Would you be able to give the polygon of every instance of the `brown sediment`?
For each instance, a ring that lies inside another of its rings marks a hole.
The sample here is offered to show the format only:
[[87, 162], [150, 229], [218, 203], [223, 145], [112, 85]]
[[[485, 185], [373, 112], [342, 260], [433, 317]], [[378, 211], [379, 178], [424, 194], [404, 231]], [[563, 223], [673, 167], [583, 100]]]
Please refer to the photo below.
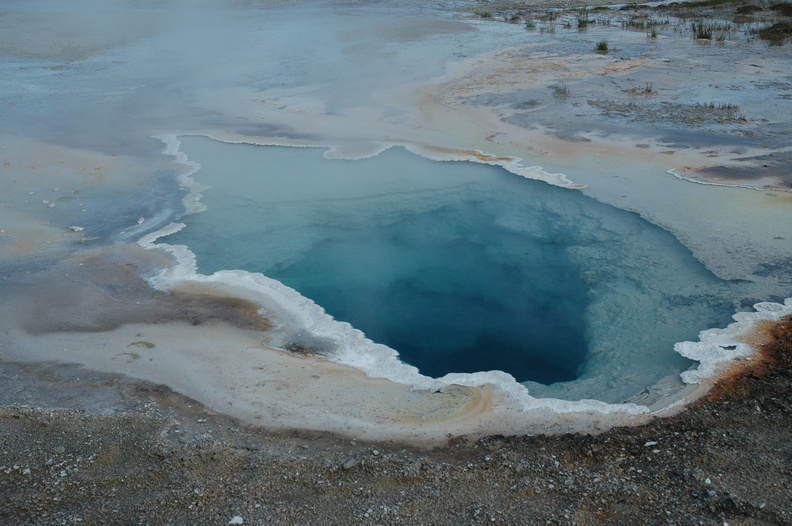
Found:
[[[72, 305], [73, 309], [79, 309], [79, 316], [71, 309], [63, 309], [63, 301], [52, 310], [49, 305], [40, 305], [25, 314], [22, 325], [26, 332], [33, 335], [54, 332], [106, 332], [131, 323], [164, 324], [174, 322], [185, 322], [195, 325], [223, 322], [247, 330], [267, 331], [273, 326], [270, 320], [258, 314], [259, 306], [248, 300], [234, 297], [209, 288], [192, 285], [188, 291], [176, 289], [167, 294], [152, 292], [152, 302], [142, 303], [128, 303], [108, 302], [98, 291], [95, 296], [96, 303], [90, 304], [83, 303]], [[145, 342], [135, 342], [129, 345], [147, 346]], [[74, 300], [86, 299], [84, 294]]]
[[765, 164], [760, 167], [753, 166], [749, 167], [731, 166], [714, 166], [704, 167], [694, 170], [699, 174], [707, 179], [733, 182], [738, 181], [749, 181], [758, 179], [769, 178], [776, 179], [784, 186], [792, 187], [792, 175], [790, 175], [789, 168], [779, 163], [780, 164], [770, 165]]
[[[139, 248], [125, 251], [126, 259], [118, 258], [112, 251], [93, 253], [63, 261], [50, 271], [48, 278], [32, 284], [22, 285], [10, 293], [17, 295], [16, 319], [23, 330], [32, 335], [60, 332], [107, 332], [127, 324], [141, 323], [156, 324], [183, 322], [198, 325], [221, 322], [247, 330], [266, 331], [272, 328], [272, 322], [259, 314], [260, 307], [250, 300], [239, 298], [210, 285], [190, 284], [174, 288], [168, 292], [154, 290], [140, 275], [148, 264], [144, 259], [147, 254]], [[137, 341], [129, 345], [148, 347], [149, 342]]]
[[150, 342], [146, 341], [135, 341], [127, 345], [127, 347], [136, 346], [143, 347], [149, 349], [156, 347], [156, 345]]
[[273, 327], [272, 322], [258, 313], [260, 307], [252, 301], [223, 294], [214, 288], [197, 285], [191, 285], [189, 290], [174, 289], [169, 296], [161, 302], [161, 306], [165, 311], [174, 313], [174, 320], [167, 321], [189, 320], [193, 325], [215, 321], [222, 321], [243, 329], [265, 331]]
[[759, 30], [758, 34], [759, 38], [780, 44], [787, 39], [792, 39], [792, 23], [788, 22], [778, 22], [769, 27]]
[[[448, 148], [434, 147], [428, 147], [427, 149], [434, 153], [451, 156], [458, 156], [476, 159], [482, 162], [491, 163], [507, 163], [512, 162], [516, 159], [509, 157], [496, 156], [477, 150], [464, 149], [460, 150]], [[491, 141], [497, 134], [493, 134], [486, 139]]]
[[[421, 409], [421, 402], [414, 403], [405, 408], [398, 419], [400, 423], [415, 425], [422, 427], [440, 427], [456, 422], [472, 421], [482, 417], [494, 410], [497, 404], [491, 385], [477, 386], [464, 386], [456, 384], [451, 384], [434, 393], [427, 392], [425, 396], [442, 396], [442, 401], [438, 406], [432, 407], [427, 413], [426, 409]], [[427, 424], [427, 417], [431, 417], [431, 426]]]
[[757, 322], [756, 326], [751, 333], [742, 338], [743, 342], [749, 344], [755, 352], [750, 360], [739, 360], [723, 370], [709, 392], [691, 407], [696, 407], [707, 403], [746, 396], [751, 390], [753, 381], [764, 378], [773, 371], [792, 367], [792, 315], [785, 317], [778, 321], [765, 320]]
[[[647, 62], [644, 60], [637, 60], [623, 64], [615, 65], [606, 67], [600, 75], [604, 76], [612, 72], [621, 72], [630, 70], [634, 68], [643, 66]], [[614, 49], [608, 51], [619, 51]]]

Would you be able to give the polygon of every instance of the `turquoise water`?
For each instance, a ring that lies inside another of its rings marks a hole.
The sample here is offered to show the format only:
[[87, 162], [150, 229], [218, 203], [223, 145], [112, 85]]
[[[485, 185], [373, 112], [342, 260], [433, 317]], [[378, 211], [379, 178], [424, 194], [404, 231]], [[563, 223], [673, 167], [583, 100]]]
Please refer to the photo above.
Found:
[[373, 213], [364, 218], [347, 217], [335, 224], [331, 232], [294, 262], [260, 270], [290, 286], [322, 305], [330, 314], [364, 331], [369, 338], [398, 350], [403, 360], [419, 368], [422, 373], [436, 378], [451, 372], [473, 372], [485, 370], [505, 370], [519, 379], [549, 383], [574, 379], [587, 351], [583, 322], [586, 293], [578, 265], [568, 259], [562, 244], [541, 242], [495, 226], [496, 218], [470, 191], [445, 202], [441, 208], [402, 217], [394, 221], [382, 220]]
[[672, 352], [674, 342], [695, 338], [700, 329], [726, 324], [734, 308], [729, 299], [732, 285], [714, 277], [670, 234], [633, 214], [605, 205], [574, 191], [518, 177], [500, 168], [465, 162], [439, 162], [424, 159], [395, 147], [373, 158], [356, 161], [323, 159], [323, 149], [274, 147], [228, 144], [202, 137], [183, 137], [182, 151], [202, 165], [194, 179], [210, 188], [203, 192], [204, 212], [184, 218], [187, 228], [163, 241], [188, 246], [196, 253], [199, 271], [209, 273], [224, 269], [241, 269], [274, 277], [315, 301], [338, 320], [347, 321], [374, 340], [398, 350], [402, 359], [433, 378], [452, 372], [502, 370], [527, 383], [550, 384], [602, 378], [597, 388], [627, 391], [643, 388], [663, 376], [680, 372], [693, 363]]

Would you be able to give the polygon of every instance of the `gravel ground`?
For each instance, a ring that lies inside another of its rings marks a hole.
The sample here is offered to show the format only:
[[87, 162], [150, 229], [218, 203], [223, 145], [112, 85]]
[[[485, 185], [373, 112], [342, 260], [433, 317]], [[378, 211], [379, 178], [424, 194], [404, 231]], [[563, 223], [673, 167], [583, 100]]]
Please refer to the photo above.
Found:
[[792, 524], [792, 316], [775, 326], [776, 341], [766, 346], [769, 367], [744, 372], [717, 388], [711, 398], [678, 415], [640, 427], [616, 429], [598, 436], [580, 435], [487, 438], [470, 443], [463, 437], [452, 437], [446, 447], [426, 451], [393, 444], [371, 444], [326, 435], [274, 434], [240, 425], [162, 387], [104, 375], [77, 378], [74, 371], [22, 370], [6, 363], [4, 383], [14, 385], [43, 404], [48, 394], [31, 383], [30, 377], [67, 392], [89, 384], [115, 413], [8, 406], [0, 409], [0, 523], [9, 524], [402, 524]]

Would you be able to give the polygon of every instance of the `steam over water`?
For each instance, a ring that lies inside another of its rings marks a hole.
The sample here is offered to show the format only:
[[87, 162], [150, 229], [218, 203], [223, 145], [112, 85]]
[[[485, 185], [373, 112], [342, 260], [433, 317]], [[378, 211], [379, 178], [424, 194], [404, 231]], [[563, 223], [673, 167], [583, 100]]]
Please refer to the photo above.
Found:
[[[644, 408], [562, 403], [545, 399], [651, 402], [684, 388], [679, 375], [697, 364], [674, 350], [675, 343], [698, 339], [701, 331], [728, 325], [734, 313], [762, 301], [781, 301], [791, 290], [788, 193], [699, 185], [669, 175], [739, 155], [741, 171], [773, 157], [763, 150], [768, 139], [687, 132], [702, 142], [683, 149], [671, 122], [658, 138], [637, 119], [621, 121], [607, 99], [649, 70], [688, 80], [692, 66], [661, 61], [644, 36], [624, 33], [614, 24], [598, 24], [585, 32], [538, 32], [462, 14], [456, 4], [415, 1], [318, 2], [247, 0], [77, 0], [6, 0], [0, 7], [0, 324], [1, 360], [70, 362], [165, 383], [223, 412], [233, 403], [241, 418], [272, 418], [271, 424], [289, 428], [303, 409], [295, 400], [324, 402], [315, 392], [293, 394], [277, 409], [255, 405], [278, 397], [273, 382], [254, 375], [294, 372], [293, 357], [280, 350], [319, 356], [311, 366], [328, 373], [334, 407], [314, 406], [316, 419], [303, 427], [347, 431], [376, 388], [405, 435], [401, 400], [410, 400], [418, 422], [427, 403], [451, 419], [468, 410], [501, 403], [518, 416], [532, 407], [548, 421], [559, 407], [632, 416]], [[685, 353], [702, 362], [743, 347], [709, 344]], [[598, 56], [591, 43], [606, 37], [614, 53]], [[223, 352], [238, 344], [234, 375]], [[381, 416], [374, 408], [359, 424], [364, 431]], [[477, 424], [490, 433], [490, 422], [508, 420], [488, 415]], [[234, 322], [259, 310], [268, 320]], [[451, 393], [431, 398], [416, 391], [446, 389]], [[772, 72], [776, 49], [763, 57]], [[515, 419], [508, 431], [529, 429]], [[268, 358], [282, 368], [255, 365]]]

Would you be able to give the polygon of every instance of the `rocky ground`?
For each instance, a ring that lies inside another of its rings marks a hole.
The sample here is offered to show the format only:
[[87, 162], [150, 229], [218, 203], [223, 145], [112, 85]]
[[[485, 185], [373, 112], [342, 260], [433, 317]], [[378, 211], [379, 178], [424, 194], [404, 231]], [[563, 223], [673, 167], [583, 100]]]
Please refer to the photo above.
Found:
[[597, 436], [490, 437], [470, 443], [463, 437], [452, 437], [446, 447], [430, 450], [405, 448], [397, 444], [374, 444], [325, 435], [271, 434], [206, 411], [203, 407], [164, 388], [106, 375], [77, 377], [78, 370], [4, 364], [4, 385], [16, 385], [21, 396], [37, 396], [40, 407], [57, 391], [67, 394], [89, 383], [112, 413], [10, 406], [0, 409], [0, 523], [7, 524], [455, 524], [792, 524], [792, 317], [774, 327], [775, 340], [765, 346], [766, 361], [720, 385], [711, 398], [678, 415], [640, 427], [616, 429]]

